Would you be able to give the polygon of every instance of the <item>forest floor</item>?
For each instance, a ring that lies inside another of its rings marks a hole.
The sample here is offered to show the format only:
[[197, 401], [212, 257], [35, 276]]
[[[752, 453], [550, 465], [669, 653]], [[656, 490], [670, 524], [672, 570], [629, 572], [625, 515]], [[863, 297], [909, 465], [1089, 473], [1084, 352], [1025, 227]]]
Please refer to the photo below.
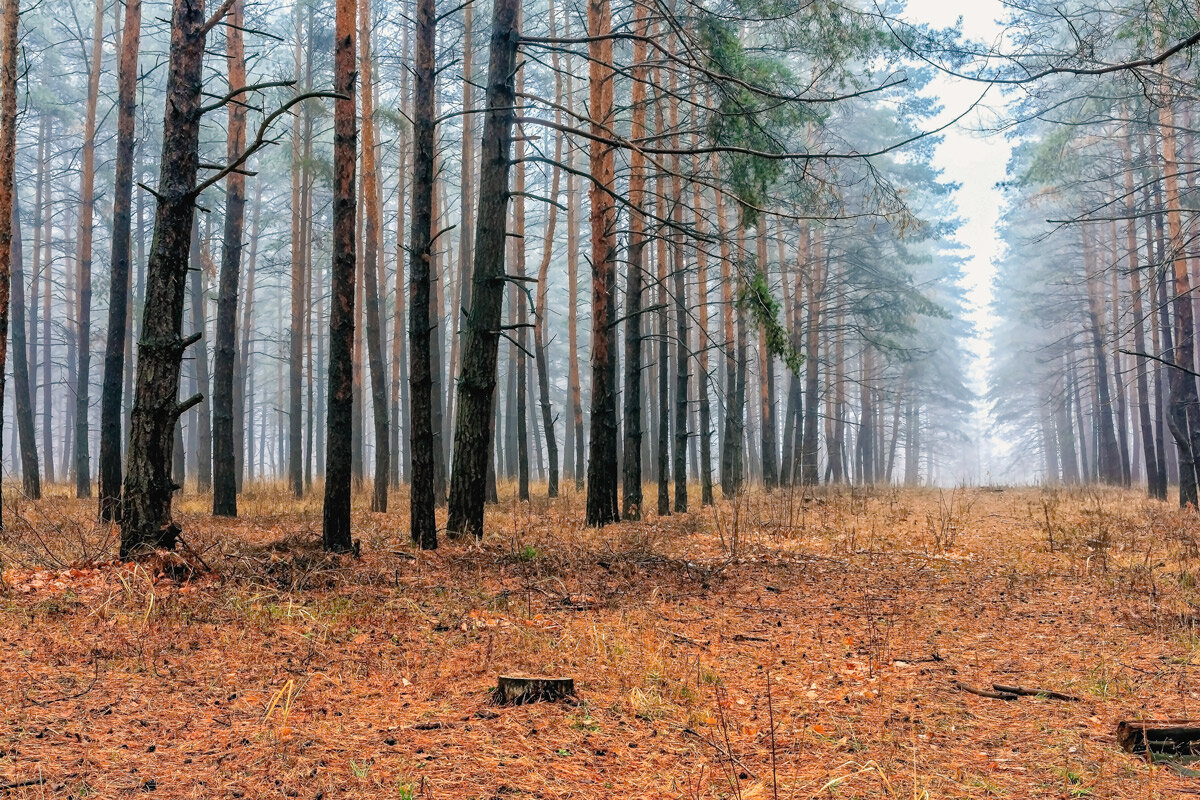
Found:
[[[0, 797], [341, 798], [967, 798], [1166, 798], [1200, 793], [1194, 773], [1122, 753], [1113, 735], [1119, 719], [1200, 718], [1200, 518], [1128, 491], [1011, 489], [925, 490], [880, 489], [760, 492], [717, 508], [595, 530], [584, 529], [581, 495], [489, 509], [487, 539], [421, 554], [408, 543], [406, 498], [393, 496], [394, 514], [354, 513], [363, 557], [325, 557], [314, 545], [320, 534], [319, 496], [297, 503], [278, 489], [254, 489], [241, 499], [241, 520], [210, 519], [203, 496], [184, 496], [177, 507], [192, 561], [210, 568], [187, 578], [163, 560], [140, 565], [114, 564], [114, 532], [91, 524], [94, 504], [67, 498], [63, 487], [44, 502], [5, 502], [6, 531], [0, 540]], [[521, 672], [575, 677], [578, 701], [500, 707], [489, 699], [498, 674]], [[1012, 703], [965, 693], [956, 684], [1016, 684], [1077, 695], [1077, 702], [1026, 696]]]

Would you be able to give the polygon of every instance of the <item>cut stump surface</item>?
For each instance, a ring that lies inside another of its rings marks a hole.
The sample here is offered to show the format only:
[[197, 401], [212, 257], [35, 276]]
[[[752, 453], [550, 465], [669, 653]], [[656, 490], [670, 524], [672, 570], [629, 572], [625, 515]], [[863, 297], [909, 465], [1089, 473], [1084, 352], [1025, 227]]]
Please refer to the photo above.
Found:
[[498, 705], [516, 705], [535, 702], [554, 702], [573, 697], [575, 693], [574, 678], [535, 676], [510, 676], [500, 675], [493, 698]]

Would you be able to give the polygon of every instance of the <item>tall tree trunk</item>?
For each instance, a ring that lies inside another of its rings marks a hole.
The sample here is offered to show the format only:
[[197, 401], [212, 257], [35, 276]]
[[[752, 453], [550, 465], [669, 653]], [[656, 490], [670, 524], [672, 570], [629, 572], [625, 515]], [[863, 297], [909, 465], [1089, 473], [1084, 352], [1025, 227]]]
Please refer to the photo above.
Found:
[[1170, 361], [1176, 367], [1169, 372], [1171, 392], [1168, 421], [1179, 448], [1180, 507], [1197, 506], [1197, 469], [1200, 464], [1200, 400], [1193, 371], [1195, 366], [1193, 305], [1183, 229], [1173, 108], [1168, 102], [1159, 107], [1162, 170], [1171, 256], [1174, 276], [1174, 350]]
[[[630, 151], [629, 182], [629, 222], [627, 256], [625, 323], [624, 417], [622, 517], [628, 520], [641, 520], [643, 505], [642, 448], [643, 431], [642, 384], [643, 358], [642, 311], [646, 236], [643, 212], [646, 178], [645, 155], [639, 148]], [[632, 128], [631, 137], [636, 140], [646, 137], [646, 98], [648, 9], [639, 3], [634, 5], [634, 19], [633, 70], [631, 90]]]
[[[513, 206], [513, 234], [511, 239], [512, 265], [510, 272], [514, 277], [512, 293], [515, 319], [513, 354], [515, 366], [515, 450], [519, 501], [529, 501], [529, 450], [527, 377], [528, 371], [525, 329], [528, 324], [528, 297], [526, 284], [525, 199], [526, 188], [524, 163], [525, 155], [525, 137], [522, 129], [514, 142]], [[517, 114], [522, 115], [524, 86], [523, 73], [517, 72]]]
[[[288, 475], [293, 497], [300, 498], [304, 493], [304, 477], [302, 440], [303, 404], [303, 381], [304, 295], [306, 283], [304, 264], [304, 230], [302, 221], [304, 208], [304, 185], [302, 177], [302, 126], [309, 113], [305, 105], [293, 118], [291, 142], [291, 205], [292, 211], [291, 226], [290, 319], [288, 339]], [[295, 8], [296, 24], [294, 51], [294, 74], [298, 76], [301, 72], [303, 53], [303, 14], [301, 4]]]
[[[585, 466], [584, 424], [578, 348], [578, 309], [579, 303], [578, 252], [579, 216], [582, 203], [581, 182], [577, 174], [576, 148], [572, 147], [569, 159], [572, 166], [567, 175], [567, 209], [566, 216], [567, 238], [568, 308], [568, 391], [571, 417], [565, 435], [567, 453], [565, 460], [570, 467], [576, 491], [584, 490]], [[574, 96], [572, 60], [569, 54], [566, 59], [566, 104], [569, 117], [574, 111]], [[564, 17], [564, 36], [570, 36], [570, 14]]]
[[435, 137], [435, 9], [433, 0], [416, 0], [415, 90], [413, 108], [414, 151], [413, 155], [410, 246], [410, 310], [409, 333], [411, 401], [410, 406], [409, 449], [411, 456], [411, 490], [410, 515], [412, 540], [425, 550], [437, 547], [435, 512], [435, 449], [441, 446], [435, 435], [433, 413], [433, 382], [430, 338], [437, 321], [431, 318], [431, 289], [433, 266], [431, 231], [433, 225]]
[[1088, 301], [1088, 314], [1098, 399], [1095, 420], [1098, 426], [1098, 435], [1095, 451], [1096, 462], [1100, 477], [1106, 483], [1117, 485], [1122, 484], [1122, 467], [1113, 420], [1114, 405], [1112, 401], [1103, 341], [1103, 331], [1104, 303], [1099, 282], [1097, 259], [1087, 230], [1081, 230], [1081, 241]]
[[370, 0], [359, 0], [359, 34], [361, 54], [362, 138], [363, 183], [365, 200], [365, 222], [363, 264], [366, 323], [366, 345], [370, 374], [375, 446], [372, 511], [387, 512], [390, 455], [389, 424], [384, 360], [381, 301], [378, 282], [379, 264], [379, 245], [382, 228], [382, 214], [377, 183], [373, 87], [373, 71], [370, 38], [372, 24]]
[[[404, 209], [407, 183], [408, 157], [408, 133], [403, 128], [399, 134], [396, 227], [396, 242], [392, 358], [392, 418], [396, 423], [392, 426], [393, 458], [392, 468], [393, 486], [398, 487], [407, 474], [409, 459], [407, 447], [408, 435], [401, 436], [401, 421], [408, 409], [407, 355], [405, 330], [407, 285], [405, 280]], [[404, 69], [402, 73], [401, 104], [405, 110], [408, 105], [408, 70]], [[407, 64], [409, 51], [408, 34], [406, 25], [403, 37], [403, 61]]]
[[197, 443], [195, 452], [197, 459], [196, 479], [198, 492], [203, 493], [211, 489], [212, 457], [212, 438], [209, 396], [211, 383], [208, 358], [207, 299], [209, 274], [212, 266], [210, 245], [212, 216], [206, 218], [204, 237], [199, 246], [194, 268], [191, 273], [191, 308], [193, 329], [200, 337], [192, 364], [197, 392], [201, 397], [193, 420]]
[[[699, 420], [699, 460], [701, 488], [701, 506], [713, 505], [712, 438], [713, 428], [710, 403], [709, 322], [708, 287], [708, 251], [702, 241], [696, 246], [695, 253], [697, 273], [697, 323], [699, 332], [697, 349]], [[693, 186], [694, 220], [699, 238], [707, 234], [705, 222], [706, 206], [703, 188], [697, 181]], [[699, 174], [701, 165], [699, 155], [694, 157], [693, 167]], [[698, 149], [699, 137], [697, 132], [693, 137], [693, 147]]]
[[[16, 102], [18, 71], [17, 61], [19, 5], [18, 0], [5, 0], [3, 18], [0, 22], [0, 220], [8, 220], [9, 224], [0, 226], [0, 420], [3, 416], [3, 401], [6, 370], [8, 329], [10, 298], [10, 278], [15, 236], [19, 236], [19, 229], [13, 224], [16, 192], [14, 176], [15, 170], [17, 106]], [[0, 515], [0, 530], [4, 524]]]
[[[1146, 353], [1145, 328], [1147, 317], [1144, 310], [1135, 211], [1134, 167], [1130, 134], [1121, 138], [1124, 166], [1125, 209], [1128, 219], [1125, 226], [1126, 240], [1126, 254], [1130, 279], [1130, 292], [1132, 299], [1134, 337], [1134, 348], [1139, 353]], [[1146, 467], [1149, 496], [1165, 500], [1165, 483], [1161, 497], [1158, 492], [1160, 483], [1159, 478], [1161, 466], [1156, 456], [1154, 432], [1151, 417], [1147, 363], [1145, 357], [1135, 357], [1135, 365], [1138, 417], [1142, 433], [1143, 453]]]
[[11, 308], [15, 420], [19, 443], [23, 494], [30, 499], [36, 500], [41, 498], [40, 474], [37, 450], [28, 359], [29, 349], [27, 336], [22, 238], [18, 195], [14, 189], [12, 201], [11, 288]]
[[464, 321], [463, 344], [455, 429], [447, 529], [449, 534], [482, 536], [486, 493], [480, 489], [487, 486], [493, 427], [499, 335], [505, 287], [505, 257], [509, 187], [510, 156], [515, 115], [515, 79], [519, 0], [497, 0], [494, 4], [480, 166], [480, 189], [476, 222], [470, 310]]
[[[779, 480], [778, 465], [777, 426], [775, 416], [775, 382], [774, 359], [768, 347], [765, 326], [759, 325], [759, 358], [761, 439], [763, 483], [768, 491], [778, 486]], [[765, 219], [760, 218], [756, 235], [757, 260], [759, 268], [764, 279], [769, 285], [768, 236]]]
[[451, 295], [448, 331], [450, 338], [450, 356], [446, 416], [447, 428], [456, 417], [457, 388], [453, 378], [460, 370], [462, 340], [461, 331], [462, 317], [470, 303], [470, 271], [473, 265], [473, 255], [475, 183], [474, 166], [474, 141], [476, 134], [474, 122], [474, 90], [473, 5], [467, 4], [463, 10], [462, 67], [462, 134], [459, 165], [460, 179], [457, 265], [456, 273], [457, 291]]
[[[660, 222], [658, 226], [656, 240], [656, 301], [657, 305], [655, 338], [657, 345], [655, 364], [656, 389], [652, 394], [657, 398], [656, 443], [656, 486], [657, 512], [659, 516], [671, 515], [670, 492], [671, 464], [670, 435], [671, 412], [670, 397], [670, 306], [668, 294], [668, 270], [667, 233]], [[660, 221], [670, 215], [666, 207], [669, 191], [666, 176], [660, 175], [655, 180], [656, 216]], [[660, 107], [657, 114], [656, 137], [662, 137], [665, 127]]]
[[[51, 339], [51, 311], [52, 293], [51, 265], [53, 261], [53, 181], [47, 178], [41, 222], [43, 226], [43, 240], [45, 250], [42, 273], [43, 288], [41, 293], [43, 308], [41, 317], [42, 373], [42, 454], [47, 484], [55, 484], [55, 466], [53, 418]], [[49, 138], [52, 132], [52, 123], [48, 116], [42, 116], [39, 134], [44, 143], [45, 150], [49, 150]], [[48, 172], [48, 165], [44, 161], [38, 170]]]
[[[241, 443], [235, 449], [237, 482], [236, 489], [238, 493], [242, 492], [245, 479], [253, 479], [253, 429], [252, 420], [247, 424], [247, 408], [253, 415], [253, 367], [250, 344], [253, 334], [254, 308], [256, 281], [257, 252], [260, 230], [263, 182], [262, 178], [256, 178], [250, 234], [246, 284], [240, 334], [238, 342], [239, 352], [235, 371], [234, 436], [235, 443]], [[247, 427], [251, 433], [247, 437]]]
[[181, 414], [201, 401], [198, 395], [180, 403], [177, 398], [181, 361], [185, 348], [199, 340], [197, 333], [185, 340], [181, 335], [188, 258], [195, 206], [204, 46], [207, 31], [215, 21], [205, 23], [203, 0], [175, 0], [172, 18], [162, 150], [154, 236], [147, 267], [145, 308], [138, 352], [136, 387], [122, 503], [120, 556], [124, 558], [157, 547], [173, 548], [181, 529], [170, 514], [175, 485], [169, 472], [175, 447], [174, 434]]
[[113, 221], [108, 322], [101, 403], [101, 431], [99, 459], [99, 513], [101, 521], [114, 521], [120, 502], [122, 459], [122, 385], [124, 377], [130, 283], [131, 224], [136, 97], [141, 16], [141, 0], [130, 0], [126, 3], [118, 75], [117, 124], [117, 147], [113, 194]]
[[[78, 339], [77, 383], [76, 387], [74, 457], [77, 498], [91, 497], [89, 444], [90, 368], [91, 344], [91, 274], [93, 234], [96, 120], [103, 49], [103, 0], [96, 0], [94, 27], [90, 62], [82, 160], [77, 268], [78, 303], [76, 320]], [[11, 215], [0, 215], [0, 219], [7, 219]]]
[[[563, 152], [563, 135], [559, 132], [555, 138], [554, 163], [551, 179], [549, 207], [538, 274], [535, 314], [534, 341], [542, 425], [546, 440], [547, 458], [549, 463], [548, 496], [553, 498], [558, 496], [559, 478], [559, 458], [554, 419], [549, 393], [548, 318], [548, 303], [549, 267], [552, 259], [558, 212], [558, 199], [560, 191], [560, 170], [558, 165], [561, 161]], [[556, 102], [560, 107], [563, 101], [562, 76], [558, 69], [558, 55], [556, 51], [552, 56], [552, 63], [555, 69]], [[552, 37], [557, 36], [557, 31], [554, 2], [549, 0], [549, 19]], [[555, 111], [556, 121], [561, 124], [562, 118], [561, 111]]]
[[[672, 218], [675, 228], [672, 236], [673, 272], [672, 284], [675, 308], [676, 367], [675, 382], [675, 422], [673, 455], [674, 483], [674, 512], [686, 512], [688, 507], [687, 486], [688, 411], [690, 354], [686, 282], [686, 267], [683, 236], [683, 206], [685, 199], [680, 175], [682, 170], [679, 155], [674, 155], [671, 160], [673, 174], [670, 181], [672, 199]], [[678, 72], [672, 68], [669, 79], [668, 123], [672, 132], [671, 147], [679, 150]], [[673, 39], [669, 48], [676, 49]]]
[[589, 444], [586, 523], [590, 526], [602, 526], [619, 520], [618, 491], [615, 325], [616, 247], [616, 213], [612, 193], [615, 182], [614, 150], [602, 141], [613, 121], [613, 53], [611, 8], [609, 0], [589, 0], [587, 8], [589, 51], [590, 112], [592, 133], [596, 138], [590, 142], [592, 277], [591, 362], [592, 374], [589, 427]]
[[353, 351], [355, 316], [355, 201], [356, 167], [355, 93], [356, 51], [355, 42], [356, 0], [337, 0], [335, 6], [334, 91], [342, 96], [335, 100], [334, 111], [332, 273], [328, 380], [329, 390], [326, 430], [326, 468], [323, 513], [323, 546], [328, 551], [347, 552], [354, 548], [351, 527], [351, 419], [353, 411]]
[[[740, 492], [740, 445], [737, 440], [743, 411], [736, 403], [737, 385], [737, 355], [734, 317], [735, 309], [733, 294], [734, 284], [728, 240], [732, 232], [728, 229], [722, 191], [715, 191], [715, 216], [719, 230], [720, 247], [724, 354], [725, 358], [725, 410], [721, 452], [721, 482], [723, 495], [728, 498]], [[717, 162], [714, 155], [713, 162], [715, 168]]]
[[[237, 517], [237, 484], [236, 453], [241, 447], [241, 441], [235, 441], [234, 410], [234, 386], [237, 349], [237, 314], [246, 199], [244, 174], [235, 170], [226, 178], [226, 205], [221, 266], [219, 280], [213, 383], [213, 515]], [[244, 0], [234, 0], [229, 13], [229, 23], [225, 29], [230, 91], [246, 85], [245, 57], [242, 33]], [[246, 145], [246, 111], [240, 95], [229, 102], [226, 155], [229, 163], [233, 163], [242, 153]]]

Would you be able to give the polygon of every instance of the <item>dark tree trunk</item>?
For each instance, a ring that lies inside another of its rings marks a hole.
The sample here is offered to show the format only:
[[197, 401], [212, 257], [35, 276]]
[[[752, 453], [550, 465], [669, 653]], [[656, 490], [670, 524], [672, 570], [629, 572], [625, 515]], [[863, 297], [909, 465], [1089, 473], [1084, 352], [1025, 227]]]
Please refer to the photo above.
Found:
[[101, 421], [99, 463], [99, 513], [101, 521], [114, 521], [119, 507], [121, 490], [123, 385], [131, 276], [130, 264], [133, 168], [135, 137], [136, 86], [138, 74], [138, 55], [140, 40], [141, 0], [127, 0], [118, 73], [117, 148], [114, 182], [112, 247], [108, 322], [101, 403]]
[[[590, 143], [592, 274], [591, 364], [592, 370], [586, 521], [589, 526], [602, 526], [619, 520], [618, 495], [616, 348], [615, 303], [616, 289], [616, 212], [611, 192], [615, 182], [614, 154], [610, 146], [594, 138]], [[588, 0], [590, 110], [592, 133], [602, 139], [613, 120], [613, 43], [611, 38], [612, 20], [609, 0]]]
[[[655, 368], [657, 406], [656, 443], [656, 485], [657, 512], [659, 516], [671, 515], [670, 494], [671, 461], [670, 438], [671, 409], [670, 404], [670, 305], [668, 301], [667, 239], [660, 227], [657, 238], [657, 299], [656, 330], [657, 352]], [[667, 181], [661, 176], [656, 182], [657, 204], [657, 216], [662, 219], [666, 214]], [[660, 114], [657, 135], [661, 135], [664, 126]]]
[[[645, 155], [637, 149], [630, 152], [629, 199], [630, 204], [626, 276], [624, 394], [624, 415], [622, 516], [627, 520], [640, 520], [642, 516], [643, 496], [642, 457], [642, 383], [643, 357], [642, 315], [645, 249], [643, 206], [645, 199]], [[647, 8], [641, 4], [634, 4], [635, 32], [638, 36], [633, 45], [632, 122], [631, 136], [636, 140], [646, 136], [646, 69], [647, 44], [645, 40], [648, 16]]]
[[353, 548], [351, 525], [351, 443], [353, 392], [353, 351], [355, 323], [355, 163], [356, 159], [355, 78], [356, 55], [355, 40], [356, 5], [354, 0], [337, 0], [335, 14], [334, 91], [342, 96], [334, 102], [332, 274], [329, 353], [326, 464], [323, 516], [323, 547], [330, 552], [350, 552]]
[[[1144, 301], [1138, 250], [1135, 208], [1134, 167], [1130, 137], [1126, 136], [1121, 139], [1125, 166], [1124, 173], [1125, 208], [1128, 219], [1125, 226], [1126, 245], [1132, 302], [1135, 352], [1146, 353]], [[1135, 356], [1135, 375], [1138, 418], [1140, 425], [1149, 496], [1165, 500], [1165, 484], [1161, 497], [1158, 493], [1160, 464], [1155, 451], [1155, 438], [1151, 417], [1147, 363], [1145, 358]]]
[[[235, 440], [234, 417], [234, 387], [237, 350], [237, 314], [246, 195], [244, 174], [234, 170], [226, 179], [226, 205], [221, 266], [219, 280], [213, 383], [213, 515], [237, 517], [237, 485], [236, 452], [241, 449], [241, 440]], [[246, 85], [245, 60], [242, 32], [244, 0], [234, 0], [225, 30], [230, 90]], [[240, 95], [230, 101], [227, 134], [227, 159], [231, 164], [241, 155], [246, 145], [246, 117], [245, 106]]]
[[470, 309], [464, 320], [462, 360], [458, 384], [458, 393], [447, 530], [452, 537], [462, 535], [482, 536], [493, 428], [499, 334], [505, 286], [505, 257], [512, 131], [515, 118], [515, 77], [519, 0], [498, 0], [494, 4], [485, 105], [486, 111], [481, 145], [479, 195], [476, 223]]
[[25, 311], [25, 294], [19, 199], [15, 190], [12, 197], [11, 308], [15, 418], [19, 443], [23, 493], [28, 499], [41, 499], [40, 475], [31, 395], [30, 372], [28, 361], [29, 351]]
[[177, 397], [181, 362], [185, 348], [198, 340], [195, 335], [184, 341], [181, 334], [189, 252], [195, 205], [204, 46], [207, 31], [202, 0], [176, 0], [173, 9], [161, 164], [154, 235], [147, 267], [145, 308], [138, 351], [137, 375], [121, 515], [121, 558], [158, 547], [173, 548], [181, 530], [170, 514], [174, 484], [170, 473], [175, 445], [174, 438], [180, 415], [201, 400], [197, 395], [180, 404]]
[[[410, 509], [411, 537], [423, 550], [437, 547], [435, 480], [435, 448], [442, 446], [435, 435], [433, 412], [433, 382], [430, 338], [437, 321], [431, 318], [431, 289], [433, 259], [431, 235], [433, 220], [435, 137], [435, 9], [433, 0], [416, 0], [415, 88], [413, 111], [414, 152], [413, 157], [410, 246], [410, 319], [409, 336], [411, 401], [410, 405], [409, 450], [411, 457], [411, 492]], [[476, 481], [474, 492], [479, 493], [480, 481]]]

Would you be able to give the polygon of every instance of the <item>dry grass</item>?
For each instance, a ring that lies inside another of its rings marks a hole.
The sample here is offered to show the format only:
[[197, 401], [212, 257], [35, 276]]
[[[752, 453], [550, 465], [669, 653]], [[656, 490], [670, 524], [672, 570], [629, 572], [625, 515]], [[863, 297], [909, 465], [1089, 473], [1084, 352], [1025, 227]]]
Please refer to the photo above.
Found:
[[[274, 486], [244, 495], [240, 521], [210, 519], [205, 497], [184, 497], [179, 504], [191, 561], [213, 569], [180, 583], [161, 574], [171, 564], [113, 565], [113, 533], [90, 523], [93, 507], [60, 494], [39, 503], [6, 501], [7, 532], [0, 536], [0, 784], [42, 781], [0, 791], [0, 797], [111, 797], [143, 794], [176, 798], [614, 798], [1167, 798], [1187, 793], [1195, 781], [1119, 752], [1113, 733], [1122, 717], [1200, 716], [1195, 671], [1200, 660], [1200, 519], [1126, 492], [1095, 490], [845, 490], [756, 494], [713, 509], [597, 530], [582, 528], [582, 497], [503, 503], [489, 510], [487, 540], [422, 554], [408, 545], [405, 497], [394, 496], [392, 514], [355, 513], [362, 559], [327, 557], [319, 551], [319, 495], [298, 503]], [[488, 698], [497, 672], [522, 671], [575, 676], [580, 704], [494, 708]], [[963, 694], [953, 681], [984, 687], [994, 682], [1051, 688], [1084, 698], [1078, 704], [1031, 698], [1009, 703]]]

